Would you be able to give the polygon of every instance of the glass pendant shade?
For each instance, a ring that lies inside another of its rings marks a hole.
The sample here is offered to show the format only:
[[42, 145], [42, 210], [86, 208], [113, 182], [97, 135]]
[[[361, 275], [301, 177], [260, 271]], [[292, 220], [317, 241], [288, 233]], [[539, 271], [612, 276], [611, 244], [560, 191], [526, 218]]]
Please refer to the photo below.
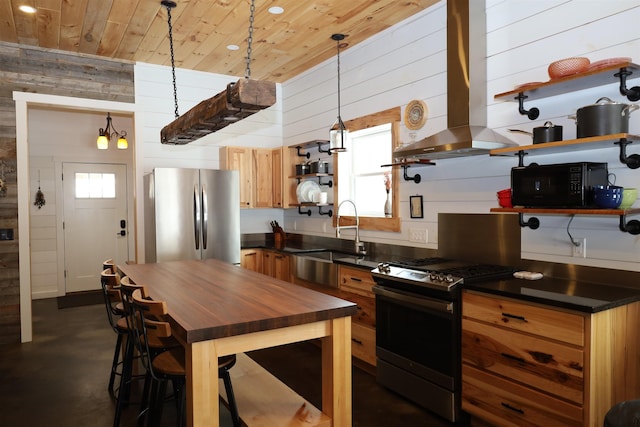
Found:
[[348, 144], [349, 132], [340, 118], [338, 118], [332, 127], [330, 131], [330, 143], [329, 152], [345, 152]]
[[105, 150], [108, 149], [109, 141], [108, 137], [106, 136], [102, 130], [101, 131], [99, 136], [97, 139], [97, 148], [101, 150]]
[[128, 149], [128, 143], [127, 139], [123, 136], [120, 136], [118, 139], [117, 144], [117, 148], [120, 149]]

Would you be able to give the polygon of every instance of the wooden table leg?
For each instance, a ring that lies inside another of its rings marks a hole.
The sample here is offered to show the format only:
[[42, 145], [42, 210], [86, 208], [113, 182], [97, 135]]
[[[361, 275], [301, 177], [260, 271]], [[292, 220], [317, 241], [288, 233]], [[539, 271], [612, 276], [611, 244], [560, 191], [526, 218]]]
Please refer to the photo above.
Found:
[[352, 375], [351, 352], [351, 317], [342, 317], [331, 321], [331, 335], [322, 339], [322, 411], [333, 419], [333, 427], [352, 427]]
[[217, 362], [218, 358], [215, 341], [205, 341], [189, 344], [186, 349], [186, 373], [187, 427], [219, 427], [219, 399], [218, 366]]

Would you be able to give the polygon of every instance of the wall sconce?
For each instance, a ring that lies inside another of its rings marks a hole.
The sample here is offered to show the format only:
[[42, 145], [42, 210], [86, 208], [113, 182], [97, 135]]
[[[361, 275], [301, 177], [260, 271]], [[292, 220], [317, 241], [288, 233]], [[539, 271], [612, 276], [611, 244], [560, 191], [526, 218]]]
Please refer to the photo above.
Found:
[[99, 128], [99, 135], [97, 139], [97, 148], [101, 150], [108, 150], [109, 142], [114, 135], [118, 137], [117, 142], [117, 149], [128, 149], [128, 142], [126, 138], [127, 133], [124, 131], [118, 132], [115, 128], [112, 123], [112, 119], [109, 112], [107, 118], [107, 124], [105, 128]]
[[342, 44], [340, 42], [345, 39], [345, 34], [334, 34], [330, 37], [336, 41], [337, 49], [337, 86], [338, 114], [336, 122], [333, 125], [330, 131], [330, 146], [329, 150], [330, 154], [334, 152], [346, 152], [345, 141], [349, 136], [349, 132], [346, 128], [341, 116], [341, 97], [340, 74], [340, 48], [348, 45], [346, 43]]

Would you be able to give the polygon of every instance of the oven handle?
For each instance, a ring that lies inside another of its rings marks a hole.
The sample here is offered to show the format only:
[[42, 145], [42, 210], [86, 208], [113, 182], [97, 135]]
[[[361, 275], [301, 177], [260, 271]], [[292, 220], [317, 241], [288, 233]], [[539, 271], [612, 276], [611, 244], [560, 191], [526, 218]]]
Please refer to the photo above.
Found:
[[417, 297], [412, 294], [396, 290], [390, 290], [377, 284], [372, 287], [373, 292], [378, 295], [385, 296], [398, 301], [412, 304], [429, 309], [441, 312], [453, 313], [453, 303], [434, 299], [424, 296]]

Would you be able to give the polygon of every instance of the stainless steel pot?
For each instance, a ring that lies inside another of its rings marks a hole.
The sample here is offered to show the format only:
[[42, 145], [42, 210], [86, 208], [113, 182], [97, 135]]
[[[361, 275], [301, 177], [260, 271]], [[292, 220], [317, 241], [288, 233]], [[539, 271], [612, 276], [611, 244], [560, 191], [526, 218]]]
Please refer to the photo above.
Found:
[[518, 129], [509, 129], [509, 131], [523, 133], [532, 136], [533, 144], [546, 143], [546, 142], [561, 141], [563, 136], [562, 134], [563, 128], [562, 126], [556, 125], [549, 121], [547, 121], [543, 126], [539, 127], [535, 127], [532, 132], [525, 131]]
[[576, 116], [569, 116], [576, 120], [577, 132], [577, 138], [607, 135], [619, 133], [628, 133], [629, 129], [629, 117], [632, 112], [640, 107], [636, 104], [629, 104], [617, 103], [606, 97], [603, 97], [597, 100], [595, 104], [583, 107], [577, 110]]

